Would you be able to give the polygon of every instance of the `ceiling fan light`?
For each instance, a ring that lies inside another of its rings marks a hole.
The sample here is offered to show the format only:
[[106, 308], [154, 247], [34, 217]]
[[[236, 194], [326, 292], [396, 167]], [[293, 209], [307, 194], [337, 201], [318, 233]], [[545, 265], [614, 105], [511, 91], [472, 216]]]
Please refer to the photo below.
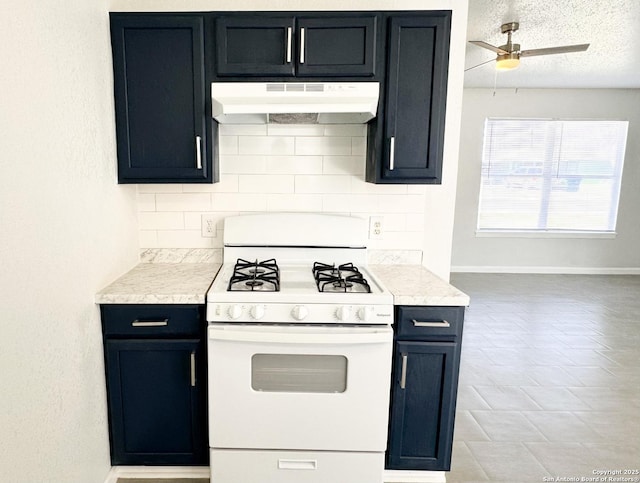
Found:
[[516, 52], [506, 54], [498, 54], [496, 62], [496, 70], [510, 70], [514, 69], [518, 67], [520, 63], [519, 54]]

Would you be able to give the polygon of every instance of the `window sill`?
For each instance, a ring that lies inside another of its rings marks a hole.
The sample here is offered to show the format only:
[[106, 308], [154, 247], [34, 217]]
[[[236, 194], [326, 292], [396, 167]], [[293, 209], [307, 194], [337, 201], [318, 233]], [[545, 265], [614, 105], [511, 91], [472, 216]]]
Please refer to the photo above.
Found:
[[569, 238], [574, 239], [578, 238], [589, 239], [612, 239], [616, 238], [617, 232], [576, 231], [518, 231], [514, 230], [510, 231], [494, 230], [477, 230], [475, 234], [476, 237], [503, 238]]

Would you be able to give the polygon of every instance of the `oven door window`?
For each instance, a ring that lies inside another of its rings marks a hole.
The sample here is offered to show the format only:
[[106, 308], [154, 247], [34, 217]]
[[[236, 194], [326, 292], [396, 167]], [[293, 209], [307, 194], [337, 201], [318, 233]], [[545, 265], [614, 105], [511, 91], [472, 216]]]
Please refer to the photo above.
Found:
[[347, 358], [342, 355], [273, 354], [253, 354], [251, 362], [251, 385], [253, 390], [268, 392], [317, 393], [341, 393], [346, 390], [347, 378]]

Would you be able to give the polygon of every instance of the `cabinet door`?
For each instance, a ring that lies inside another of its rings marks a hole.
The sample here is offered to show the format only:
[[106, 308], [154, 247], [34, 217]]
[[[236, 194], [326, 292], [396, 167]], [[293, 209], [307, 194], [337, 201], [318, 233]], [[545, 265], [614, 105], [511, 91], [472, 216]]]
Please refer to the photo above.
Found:
[[125, 340], [107, 339], [105, 343], [112, 465], [125, 464], [147, 465], [160, 464], [207, 464], [207, 427], [204, 399], [206, 392], [206, 380], [204, 369], [204, 351], [199, 340], [129, 339]]
[[450, 466], [457, 387], [457, 378], [459, 362], [459, 345], [453, 342], [406, 342], [398, 341], [395, 349], [389, 436], [387, 458], [387, 469], [439, 470], [449, 470]]
[[445, 113], [450, 23], [450, 12], [440, 14], [406, 17], [394, 17], [390, 18], [389, 33], [385, 132], [382, 169], [382, 182], [412, 183], [441, 183]]
[[116, 117], [116, 131], [118, 147], [118, 179], [120, 183], [167, 182], [211, 182], [211, 163], [205, 163], [208, 138], [206, 133], [203, 18], [199, 16], [173, 16], [112, 14], [111, 19]]
[[376, 16], [359, 16], [357, 17], [333, 17], [311, 18], [300, 17], [297, 22], [299, 45], [297, 60], [297, 75], [302, 76], [373, 76], [375, 72]]
[[216, 21], [217, 74], [221, 76], [294, 76], [294, 17], [220, 17]]

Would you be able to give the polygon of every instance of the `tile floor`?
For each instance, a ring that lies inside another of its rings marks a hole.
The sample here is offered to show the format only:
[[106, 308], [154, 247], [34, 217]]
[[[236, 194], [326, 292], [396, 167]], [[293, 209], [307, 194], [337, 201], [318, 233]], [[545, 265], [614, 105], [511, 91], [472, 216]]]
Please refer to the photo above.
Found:
[[[471, 306], [466, 313], [452, 464], [447, 482], [493, 482], [564, 481], [592, 481], [598, 470], [640, 470], [640, 276], [473, 274], [452, 274], [451, 283], [471, 296]], [[640, 478], [638, 474], [627, 477]]]

